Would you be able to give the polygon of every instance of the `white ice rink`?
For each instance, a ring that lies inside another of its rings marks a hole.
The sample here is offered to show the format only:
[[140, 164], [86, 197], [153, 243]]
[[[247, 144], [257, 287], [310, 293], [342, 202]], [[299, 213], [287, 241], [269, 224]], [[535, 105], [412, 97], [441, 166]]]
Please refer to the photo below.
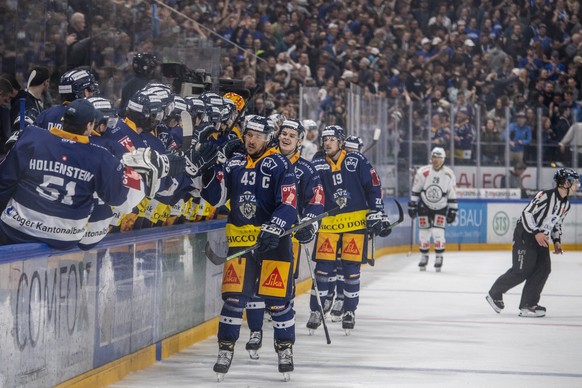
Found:
[[582, 254], [575, 252], [552, 256], [552, 271], [539, 303], [548, 308], [547, 316], [543, 318], [518, 318], [518, 307], [521, 285], [505, 295], [505, 310], [497, 315], [483, 298], [495, 279], [509, 268], [511, 259], [508, 252], [446, 252], [443, 272], [434, 272], [432, 256], [427, 272], [419, 272], [417, 265], [418, 255], [393, 255], [377, 260], [375, 267], [363, 266], [360, 302], [356, 315], [356, 325], [350, 336], [345, 336], [340, 323], [328, 322], [332, 343], [327, 346], [322, 327], [310, 337], [305, 326], [309, 313], [307, 293], [296, 298], [296, 343], [294, 347], [295, 371], [291, 373], [291, 381], [285, 383], [278, 372], [270, 324], [265, 324], [265, 337], [258, 361], [251, 360], [244, 348], [249, 332], [244, 322], [231, 367], [223, 382], [217, 383], [212, 367], [217, 355], [216, 338], [210, 338], [166, 359], [147, 369], [127, 376], [112, 387], [318, 387], [513, 387], [582, 387]]

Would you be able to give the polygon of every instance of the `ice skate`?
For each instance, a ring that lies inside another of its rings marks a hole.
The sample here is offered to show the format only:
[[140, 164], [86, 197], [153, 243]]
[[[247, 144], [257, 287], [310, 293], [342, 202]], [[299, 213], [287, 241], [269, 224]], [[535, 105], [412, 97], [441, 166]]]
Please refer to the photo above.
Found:
[[226, 341], [219, 341], [219, 351], [217, 361], [213, 368], [217, 375], [217, 381], [219, 382], [223, 381], [225, 375], [228, 371], [230, 367], [232, 361], [234, 350], [234, 342]]
[[322, 321], [322, 319], [320, 311], [312, 311], [310, 315], [309, 319], [306, 325], [309, 330], [309, 334], [310, 336], [314, 334], [315, 330], [321, 325]]
[[275, 349], [278, 355], [278, 371], [283, 374], [283, 380], [287, 382], [290, 380], [290, 374], [294, 369], [293, 358], [292, 343], [287, 341], [283, 342], [275, 342]]
[[525, 307], [520, 309], [519, 317], [544, 317], [546, 314], [546, 308], [542, 306], [539, 306], [535, 305], [537, 306]]
[[262, 347], [262, 330], [259, 331], [253, 331], [251, 332], [249, 341], [246, 344], [246, 349], [249, 353], [250, 358], [254, 360], [260, 359], [259, 358], [258, 350]]
[[441, 268], [443, 263], [443, 256], [441, 255], [437, 255], [435, 259], [434, 267], [436, 272], [441, 272]]
[[486, 297], [487, 302], [489, 303], [496, 313], [500, 313], [504, 308], [504, 303], [502, 299], [502, 297], [497, 298], [497, 299], [492, 296], [490, 295], [492, 294], [488, 294]]
[[324, 315], [326, 315], [331, 311], [333, 303], [334, 296], [335, 296], [333, 292], [329, 297], [329, 294], [323, 302], [323, 309]]
[[336, 299], [334, 303], [330, 313], [332, 323], [333, 322], [338, 322], [342, 320], [343, 308], [343, 299]]
[[428, 263], [428, 255], [423, 255], [422, 254], [421, 259], [418, 265], [420, 271], [426, 271], [426, 267]]
[[355, 324], [355, 316], [354, 312], [350, 311], [346, 311], [343, 315], [342, 320], [342, 327], [345, 331], [346, 336], [350, 336], [350, 331], [354, 328]]

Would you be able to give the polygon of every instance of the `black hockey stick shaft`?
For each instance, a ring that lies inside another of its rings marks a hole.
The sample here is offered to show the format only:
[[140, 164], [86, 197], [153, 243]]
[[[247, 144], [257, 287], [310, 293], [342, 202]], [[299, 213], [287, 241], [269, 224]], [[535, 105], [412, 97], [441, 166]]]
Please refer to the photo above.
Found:
[[[259, 247], [259, 243], [256, 243], [251, 246], [247, 247], [242, 250], [227, 256], [223, 257], [215, 253], [210, 246], [210, 242], [206, 242], [205, 251], [207, 257], [213, 264], [218, 265], [223, 264], [228, 261], [239, 257], [247, 253], [257, 249]], [[319, 221], [324, 218], [328, 216], [333, 215], [341, 208], [339, 206], [334, 208], [315, 217], [309, 219], [292, 227], [283, 233], [280, 237], [286, 236], [291, 234], [312, 224]]]
[[327, 344], [331, 344], [331, 341], [329, 331], [327, 325], [325, 321], [325, 314], [323, 309], [323, 305], [319, 293], [319, 291], [316, 279], [315, 274], [308, 249], [306, 245], [303, 245], [304, 250], [306, 255], [306, 259], [309, 267], [315, 293], [319, 311], [321, 315], [322, 323], [324, 331], [326, 338]]

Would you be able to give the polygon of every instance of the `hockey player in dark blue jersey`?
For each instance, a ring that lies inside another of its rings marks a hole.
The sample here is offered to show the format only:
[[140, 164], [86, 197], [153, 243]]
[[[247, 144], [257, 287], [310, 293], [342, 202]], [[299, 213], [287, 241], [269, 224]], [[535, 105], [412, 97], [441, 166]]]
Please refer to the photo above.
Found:
[[[305, 130], [302, 124], [296, 120], [289, 119], [282, 122], [278, 137], [278, 146], [280, 153], [288, 159], [293, 166], [297, 184], [297, 194], [298, 198], [297, 205], [298, 221], [305, 222], [310, 218], [317, 217], [323, 212], [325, 197], [320, 177], [311, 163], [300, 156], [300, 148], [305, 135]], [[246, 348], [249, 352], [252, 359], [258, 359], [258, 351], [262, 345], [262, 329], [265, 304], [263, 299], [254, 297], [247, 304], [246, 308], [248, 325], [251, 332]], [[315, 238], [318, 226], [316, 222], [296, 232], [293, 240], [294, 270], [295, 275], [298, 270], [298, 264], [302, 254], [299, 244], [307, 244]]]
[[66, 110], [69, 103], [77, 99], [87, 98], [99, 93], [98, 85], [93, 74], [85, 69], [73, 69], [63, 74], [60, 79], [58, 88], [63, 104], [46, 109], [36, 117], [34, 124], [39, 127], [50, 130], [52, 127], [62, 129], [62, 121], [63, 115]]
[[[62, 129], [54, 127], [47, 131], [32, 124], [26, 129], [0, 166], [0, 207], [2, 211], [0, 218], [0, 244], [31, 242], [43, 242], [54, 248], [61, 249], [72, 248], [83, 238], [95, 195], [108, 204], [123, 209], [131, 209], [143, 198], [144, 188], [139, 174], [134, 170], [123, 165], [104, 148], [90, 143], [88, 136], [93, 128], [96, 115], [93, 105], [85, 99], [79, 99], [69, 104], [63, 118]], [[152, 163], [139, 163], [145, 168]]]
[[[381, 192], [381, 184], [377, 173], [364, 156], [358, 152], [347, 153], [342, 148], [346, 138], [343, 128], [335, 125], [324, 128], [322, 135], [323, 148], [325, 155], [315, 157], [312, 162], [321, 177], [325, 193], [325, 212], [339, 206], [341, 209], [339, 214], [324, 218], [318, 232], [314, 254], [316, 281], [323, 301], [326, 297], [329, 285], [328, 280], [334, 269], [336, 260], [341, 260], [342, 268], [344, 283], [343, 295], [338, 295], [337, 300], [342, 301], [342, 326], [348, 334], [355, 324], [355, 311], [359, 301], [360, 279], [360, 268], [367, 255], [367, 240], [370, 233], [378, 234], [389, 226], [389, 221], [383, 210], [383, 202]], [[319, 310], [315, 294], [312, 292], [310, 303], [311, 314], [307, 326], [311, 331], [319, 327], [323, 318]]]
[[251, 119], [244, 128], [244, 139], [247, 155], [236, 154], [221, 167], [204, 176], [204, 188], [201, 195], [213, 206], [221, 205], [229, 198], [232, 206], [227, 220], [226, 233], [230, 254], [259, 242], [257, 250], [225, 263], [222, 282], [222, 296], [224, 303], [221, 313], [218, 333], [219, 353], [214, 369], [220, 381], [228, 371], [233, 357], [235, 343], [239, 338], [243, 312], [248, 300], [254, 295], [264, 298], [266, 307], [273, 319], [275, 348], [279, 358], [279, 369], [288, 379], [288, 373], [293, 370], [292, 346], [295, 340], [295, 323], [292, 305], [293, 260], [290, 236], [281, 236], [297, 219], [297, 200], [296, 179], [292, 166], [286, 158], [268, 145], [273, 135], [273, 128], [264, 117], [257, 116]]

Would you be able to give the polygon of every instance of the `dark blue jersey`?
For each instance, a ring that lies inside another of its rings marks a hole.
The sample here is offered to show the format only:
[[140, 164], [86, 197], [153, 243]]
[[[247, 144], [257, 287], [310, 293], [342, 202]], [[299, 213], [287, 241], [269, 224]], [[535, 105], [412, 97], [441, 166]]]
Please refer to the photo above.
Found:
[[34, 125], [49, 130], [55, 128], [62, 129], [62, 122], [63, 116], [67, 108], [67, 105], [59, 105], [46, 109], [39, 114], [35, 120]]
[[314, 167], [312, 163], [303, 158], [297, 152], [288, 160], [292, 163], [297, 183], [297, 194], [298, 198], [297, 205], [297, 211], [300, 219], [307, 217], [313, 218], [324, 212], [324, 208], [325, 198], [324, 191], [321, 179]]
[[341, 206], [340, 213], [335, 217], [326, 217], [320, 229], [327, 232], [346, 232], [352, 230], [365, 229], [365, 220], [368, 211], [383, 211], [383, 203], [381, 189], [381, 183], [378, 175], [365, 156], [358, 152], [349, 152], [342, 151], [336, 163], [327, 156], [319, 156], [312, 161], [322, 180], [325, 193], [325, 211]]
[[[274, 149], [269, 149], [258, 159], [253, 161], [250, 157], [236, 154], [222, 166], [216, 166], [213, 177], [202, 190], [202, 197], [213, 206], [222, 205], [229, 198], [231, 208], [228, 217], [227, 236], [248, 234], [253, 236], [248, 245], [252, 245], [261, 224], [273, 224], [288, 230], [297, 220], [297, 199], [296, 180], [293, 167], [286, 158], [281, 155]], [[229, 239], [229, 246], [234, 246]]]
[[[54, 128], [48, 131], [35, 126], [28, 126], [0, 166], [0, 208], [4, 209], [1, 215], [0, 230], [13, 242], [28, 242], [37, 241], [44, 242], [55, 248], [64, 249], [75, 246], [85, 234], [87, 221], [91, 213], [96, 196], [111, 206], [124, 206], [130, 209], [142, 199], [143, 195], [135, 197], [130, 192], [132, 187], [136, 193], [142, 189], [139, 175], [133, 170], [124, 168], [119, 161], [104, 148], [90, 143], [87, 136], [77, 135]], [[128, 197], [133, 198], [128, 204]]]

